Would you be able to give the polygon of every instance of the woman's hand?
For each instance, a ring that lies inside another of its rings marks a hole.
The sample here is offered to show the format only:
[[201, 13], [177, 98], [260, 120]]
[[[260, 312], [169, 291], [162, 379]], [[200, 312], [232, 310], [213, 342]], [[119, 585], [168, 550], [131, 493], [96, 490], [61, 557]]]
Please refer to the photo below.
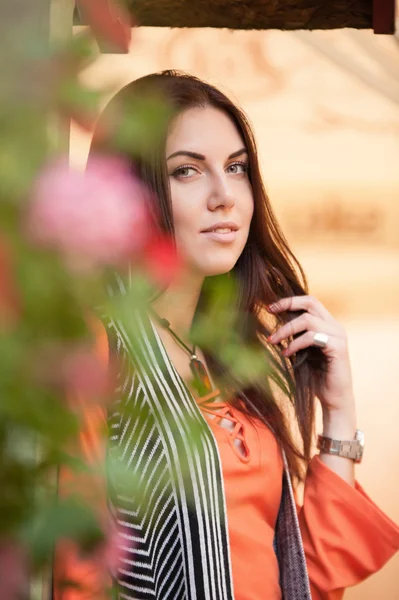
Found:
[[300, 336], [293, 340], [283, 352], [284, 357], [288, 357], [305, 348], [314, 345], [314, 334], [323, 333], [329, 336], [326, 347], [321, 349], [327, 358], [328, 368], [317, 389], [316, 393], [322, 405], [324, 425], [324, 435], [331, 434], [331, 429], [351, 432], [352, 438], [355, 432], [356, 426], [355, 406], [351, 370], [346, 333], [344, 329], [332, 316], [319, 300], [312, 296], [295, 296], [282, 299], [268, 307], [268, 311], [274, 314], [284, 311], [298, 311], [305, 310], [306, 312], [277, 329], [275, 333], [268, 338], [269, 343], [277, 344], [298, 333], [304, 332]]

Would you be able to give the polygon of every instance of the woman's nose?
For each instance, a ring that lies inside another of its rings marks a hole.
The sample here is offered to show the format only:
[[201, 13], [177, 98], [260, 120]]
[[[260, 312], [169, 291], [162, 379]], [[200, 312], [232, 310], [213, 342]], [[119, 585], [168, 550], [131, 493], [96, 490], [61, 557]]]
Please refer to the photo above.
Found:
[[235, 203], [234, 196], [231, 184], [228, 180], [227, 176], [224, 174], [214, 178], [208, 201], [208, 207], [210, 210], [214, 210], [218, 208], [229, 208], [233, 207]]

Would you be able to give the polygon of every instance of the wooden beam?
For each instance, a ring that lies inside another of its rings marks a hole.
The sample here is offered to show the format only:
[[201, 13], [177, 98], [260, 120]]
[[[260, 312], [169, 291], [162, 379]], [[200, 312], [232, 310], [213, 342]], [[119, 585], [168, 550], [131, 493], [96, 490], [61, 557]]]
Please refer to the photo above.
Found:
[[[252, 30], [277, 29], [283, 30], [355, 28], [360, 29], [372, 29], [372, 0], [180, 0], [125, 0], [134, 22], [141, 26], [168, 27], [207, 27]], [[75, 10], [75, 25], [86, 24], [85, 16]], [[97, 1], [103, 5], [105, 0]]]
[[[345, 3], [341, 0], [331, 0], [327, 2], [311, 0], [299, 0], [288, 2], [280, 0], [240, 0], [195, 0], [195, 10], [192, 0], [127, 0], [133, 22], [143, 26], [190, 27], [209, 27], [239, 29], [270, 29], [293, 30], [334, 29], [340, 28], [373, 29], [375, 34], [395, 34], [395, 0], [349, 0]], [[86, 16], [75, 8], [74, 24], [79, 25], [87, 24]], [[107, 5], [110, 0], [99, 0], [98, 9]]]
[[395, 33], [395, 20], [396, 4], [395, 0], [373, 0], [373, 29], [375, 34], [389, 34], [391, 35]]

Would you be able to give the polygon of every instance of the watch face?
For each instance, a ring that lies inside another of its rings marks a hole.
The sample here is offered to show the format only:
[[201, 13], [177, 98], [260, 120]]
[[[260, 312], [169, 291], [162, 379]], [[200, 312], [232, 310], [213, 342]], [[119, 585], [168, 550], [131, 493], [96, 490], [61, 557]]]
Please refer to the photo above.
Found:
[[363, 450], [364, 447], [364, 435], [363, 431], [359, 430], [356, 430], [355, 438], [359, 443], [361, 446]]
[[364, 450], [364, 433], [360, 430], [356, 430], [355, 438], [359, 445], [359, 448], [356, 460], [357, 463], [360, 463], [362, 461]]

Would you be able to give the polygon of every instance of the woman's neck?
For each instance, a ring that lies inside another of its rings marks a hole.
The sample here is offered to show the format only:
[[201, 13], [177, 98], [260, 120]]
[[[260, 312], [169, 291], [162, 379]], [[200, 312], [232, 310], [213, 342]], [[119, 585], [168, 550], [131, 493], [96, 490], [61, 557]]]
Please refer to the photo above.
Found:
[[168, 320], [171, 328], [178, 336], [186, 339], [191, 327], [198, 302], [204, 278], [200, 278], [186, 275], [172, 285], [158, 298], [153, 302], [152, 307], [160, 317]]

